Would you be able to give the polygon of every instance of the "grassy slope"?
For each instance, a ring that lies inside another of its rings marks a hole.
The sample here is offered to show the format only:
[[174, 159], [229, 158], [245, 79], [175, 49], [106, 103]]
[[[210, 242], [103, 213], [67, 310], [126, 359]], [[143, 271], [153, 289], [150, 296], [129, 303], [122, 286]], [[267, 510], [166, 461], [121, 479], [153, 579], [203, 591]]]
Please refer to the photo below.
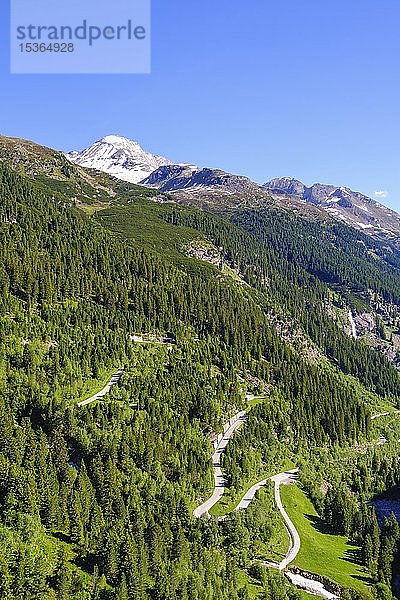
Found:
[[206, 237], [195, 229], [169, 224], [161, 217], [167, 207], [142, 198], [127, 206], [121, 206], [111, 207], [96, 214], [96, 219], [104, 226], [119, 234], [129, 241], [134, 242], [150, 251], [160, 252], [165, 257], [183, 262], [194, 263], [193, 259], [185, 259], [184, 247], [193, 240], [203, 239]]
[[314, 595], [312, 595], [302, 590], [300, 591], [302, 600], [315, 600], [316, 596]]
[[283, 503], [288, 513], [299, 533], [301, 541], [301, 548], [294, 564], [307, 571], [319, 574], [345, 587], [359, 590], [364, 592], [368, 591], [370, 580], [367, 574], [354, 561], [358, 548], [350, 545], [344, 536], [332, 535], [324, 531], [324, 525], [318, 516], [311, 502], [297, 486], [281, 486], [281, 494]]

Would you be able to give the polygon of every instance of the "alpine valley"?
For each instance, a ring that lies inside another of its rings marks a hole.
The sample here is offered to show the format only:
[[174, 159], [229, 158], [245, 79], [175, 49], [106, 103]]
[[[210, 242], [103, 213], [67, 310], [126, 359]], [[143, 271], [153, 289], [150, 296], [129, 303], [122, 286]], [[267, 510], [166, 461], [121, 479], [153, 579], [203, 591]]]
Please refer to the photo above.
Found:
[[331, 600], [389, 600], [400, 595], [400, 496], [400, 216], [364, 195], [342, 186], [315, 184], [311, 188], [292, 178], [276, 178], [263, 185], [218, 169], [176, 163], [143, 150], [137, 142], [110, 134], [87, 149], [66, 154], [20, 139], [0, 137], [0, 598], [7, 600], [304, 600], [312, 594]]

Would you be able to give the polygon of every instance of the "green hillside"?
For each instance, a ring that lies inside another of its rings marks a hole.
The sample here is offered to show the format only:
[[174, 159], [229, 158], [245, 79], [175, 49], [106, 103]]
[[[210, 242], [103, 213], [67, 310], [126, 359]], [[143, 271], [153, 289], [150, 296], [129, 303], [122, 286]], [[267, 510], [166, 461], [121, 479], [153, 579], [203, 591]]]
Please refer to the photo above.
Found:
[[[257, 395], [247, 422], [231, 441], [222, 459], [231, 504], [249, 485], [290, 465], [300, 466], [300, 484], [311, 498], [331, 536], [360, 547], [359, 561], [366, 585], [358, 585], [330, 568], [321, 574], [356, 590], [351, 598], [368, 597], [374, 585], [390, 586], [399, 536], [392, 523], [379, 532], [366, 500], [400, 482], [396, 444], [397, 422], [384, 427], [372, 417], [380, 406], [398, 407], [400, 392], [398, 371], [385, 353], [392, 340], [378, 347], [368, 339], [352, 339], [337, 316], [349, 310], [379, 314], [383, 327], [396, 329], [400, 287], [399, 256], [353, 230], [292, 215], [273, 207], [257, 212], [211, 214], [170, 202], [172, 198], [68, 165], [60, 155], [24, 147], [23, 161], [14, 141], [3, 142], [0, 175], [0, 598], [134, 600], [235, 600], [258, 597], [293, 599], [302, 597], [286, 580], [265, 570], [253, 574], [254, 562], [283, 552], [282, 526], [270, 495], [259, 495], [250, 509], [223, 522], [193, 519], [193, 508], [212, 492], [211, 437], [232, 414], [249, 407], [245, 394]], [[79, 409], [77, 402], [100, 390], [110, 374], [123, 366], [124, 376], [103, 399]], [[308, 568], [327, 541], [307, 539]], [[145, 335], [146, 341], [138, 344], [133, 336]], [[169, 343], [155, 343], [164, 336]], [[383, 433], [387, 444], [379, 446]]]

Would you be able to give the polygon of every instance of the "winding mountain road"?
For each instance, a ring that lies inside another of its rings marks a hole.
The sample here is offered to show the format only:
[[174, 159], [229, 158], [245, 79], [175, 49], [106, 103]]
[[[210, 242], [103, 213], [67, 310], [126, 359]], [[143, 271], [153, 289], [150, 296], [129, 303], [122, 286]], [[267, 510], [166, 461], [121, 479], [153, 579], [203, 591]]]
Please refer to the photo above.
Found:
[[[290, 538], [290, 546], [287, 554], [281, 563], [267, 562], [266, 565], [277, 569], [281, 571], [287, 568], [288, 565], [294, 561], [300, 549], [301, 544], [299, 535], [292, 521], [284, 509], [280, 495], [280, 485], [290, 485], [295, 483], [297, 479], [298, 468], [275, 475], [270, 478], [262, 480], [254, 485], [248, 490], [234, 510], [235, 511], [247, 509], [254, 498], [258, 490], [265, 486], [270, 481], [274, 482], [275, 486], [275, 502], [285, 522]], [[226, 517], [222, 517], [224, 520]]]
[[112, 387], [118, 383], [121, 378], [124, 371], [121, 369], [112, 375], [110, 380], [101, 391], [89, 398], [83, 401], [78, 403], [77, 407], [82, 407], [86, 406], [103, 397], [108, 394]]
[[289, 550], [284, 560], [280, 563], [278, 567], [280, 571], [286, 569], [288, 565], [294, 561], [300, 550], [301, 544], [299, 535], [293, 523], [284, 508], [283, 505], [280, 494], [280, 485], [290, 485], [296, 482], [298, 469], [294, 469], [277, 475], [270, 479], [275, 483], [275, 501], [288, 529], [291, 540]]
[[216, 448], [212, 458], [214, 474], [214, 491], [210, 498], [200, 505], [194, 512], [194, 517], [199, 518], [204, 515], [209, 515], [209, 510], [220, 500], [224, 493], [225, 489], [225, 480], [221, 468], [221, 456], [233, 434], [247, 419], [248, 415], [245, 411], [241, 411], [234, 416], [229, 422], [224, 425], [223, 433], [218, 436], [217, 441]]
[[[301, 544], [299, 535], [294, 525], [283, 506], [280, 494], [280, 486], [294, 484], [297, 478], [298, 468], [275, 475], [269, 479], [265, 479], [255, 484], [248, 490], [234, 510], [235, 511], [247, 509], [254, 498], [258, 490], [265, 486], [269, 480], [273, 481], [275, 485], [275, 502], [284, 520], [290, 536], [290, 545], [289, 550], [283, 561], [279, 564], [274, 563], [270, 565], [275, 567], [282, 571], [295, 559], [300, 549]], [[235, 431], [247, 420], [248, 416], [245, 411], [241, 411], [234, 416], [223, 428], [223, 433], [218, 436], [215, 451], [212, 457], [213, 468], [214, 472], [214, 489], [210, 498], [197, 507], [193, 513], [196, 518], [200, 518], [204, 515], [209, 515], [209, 511], [223, 496], [225, 489], [225, 480], [221, 468], [221, 456]], [[226, 520], [226, 516], [220, 517], [219, 520]]]
[[244, 510], [248, 508], [248, 507], [254, 498], [256, 494], [261, 488], [265, 486], [270, 479], [264, 479], [251, 487], [245, 494], [239, 504], [235, 507], [234, 511]]
[[[294, 585], [326, 600], [336, 600], [337, 596], [325, 589], [323, 584], [308, 578], [298, 575], [286, 570], [295, 559], [300, 550], [301, 544], [300, 536], [283, 505], [280, 494], [280, 485], [293, 485], [297, 479], [298, 469], [293, 469], [263, 480], [255, 484], [246, 493], [233, 511], [246, 510], [253, 500], [258, 490], [265, 486], [269, 480], [274, 482], [275, 502], [285, 522], [290, 538], [290, 544], [288, 552], [283, 560], [279, 563], [263, 561], [256, 561], [266, 566], [282, 570]], [[215, 451], [212, 457], [215, 484], [212, 496], [193, 511], [194, 517], [199, 518], [205, 515], [210, 516], [208, 511], [221, 499], [225, 490], [225, 482], [221, 468], [221, 456], [234, 432], [249, 418], [245, 411], [240, 411], [223, 427], [223, 432], [217, 438], [215, 444]], [[218, 522], [226, 520], [227, 515], [218, 518]]]

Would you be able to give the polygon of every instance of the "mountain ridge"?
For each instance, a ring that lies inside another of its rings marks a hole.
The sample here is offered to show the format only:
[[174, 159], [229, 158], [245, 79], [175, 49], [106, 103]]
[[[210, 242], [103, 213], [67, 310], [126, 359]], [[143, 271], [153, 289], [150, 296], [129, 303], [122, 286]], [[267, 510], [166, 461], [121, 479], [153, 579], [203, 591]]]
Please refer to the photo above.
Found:
[[36, 168], [38, 153], [46, 157], [46, 175], [53, 173], [55, 180], [68, 174], [73, 165], [86, 171], [88, 179], [97, 171], [111, 178], [104, 182], [105, 188], [113, 187], [112, 180], [136, 184], [168, 194], [173, 201], [219, 212], [239, 208], [262, 208], [273, 205], [280, 209], [290, 210], [307, 218], [340, 221], [374, 238], [393, 244], [396, 248], [400, 248], [400, 217], [397, 212], [360, 192], [356, 192], [345, 186], [318, 183], [308, 186], [296, 179], [289, 177], [274, 178], [261, 186], [245, 176], [232, 174], [217, 168], [200, 167], [188, 164], [175, 164], [168, 159], [146, 152], [139, 143], [120, 136], [107, 135], [84, 151], [64, 153], [22, 139], [0, 136], [0, 161], [13, 154], [18, 166], [29, 165], [29, 169]]
[[364, 194], [352, 190], [348, 187], [317, 183], [307, 186], [299, 180], [289, 177], [273, 178], [264, 184], [263, 188], [276, 198], [293, 198], [319, 207], [323, 209], [335, 218], [341, 219], [349, 225], [377, 237], [388, 237], [394, 240], [400, 233], [400, 217], [398, 213]]
[[279, 207], [299, 211], [303, 214], [309, 210], [311, 218], [321, 216], [320, 210], [333, 219], [340, 220], [355, 228], [381, 240], [388, 240], [400, 246], [400, 217], [397, 213], [362, 193], [351, 190], [349, 187], [318, 183], [308, 186], [300, 181], [290, 177], [275, 178], [261, 185], [244, 176], [236, 175], [217, 168], [201, 167], [185, 164], [176, 164], [166, 158], [146, 152], [139, 143], [118, 135], [107, 135], [81, 152], [71, 152], [66, 154], [69, 160], [81, 166], [103, 171], [121, 180], [139, 184], [172, 194], [177, 201], [216, 210], [235, 208], [242, 205], [255, 208], [262, 207], [270, 203], [272, 199]]

